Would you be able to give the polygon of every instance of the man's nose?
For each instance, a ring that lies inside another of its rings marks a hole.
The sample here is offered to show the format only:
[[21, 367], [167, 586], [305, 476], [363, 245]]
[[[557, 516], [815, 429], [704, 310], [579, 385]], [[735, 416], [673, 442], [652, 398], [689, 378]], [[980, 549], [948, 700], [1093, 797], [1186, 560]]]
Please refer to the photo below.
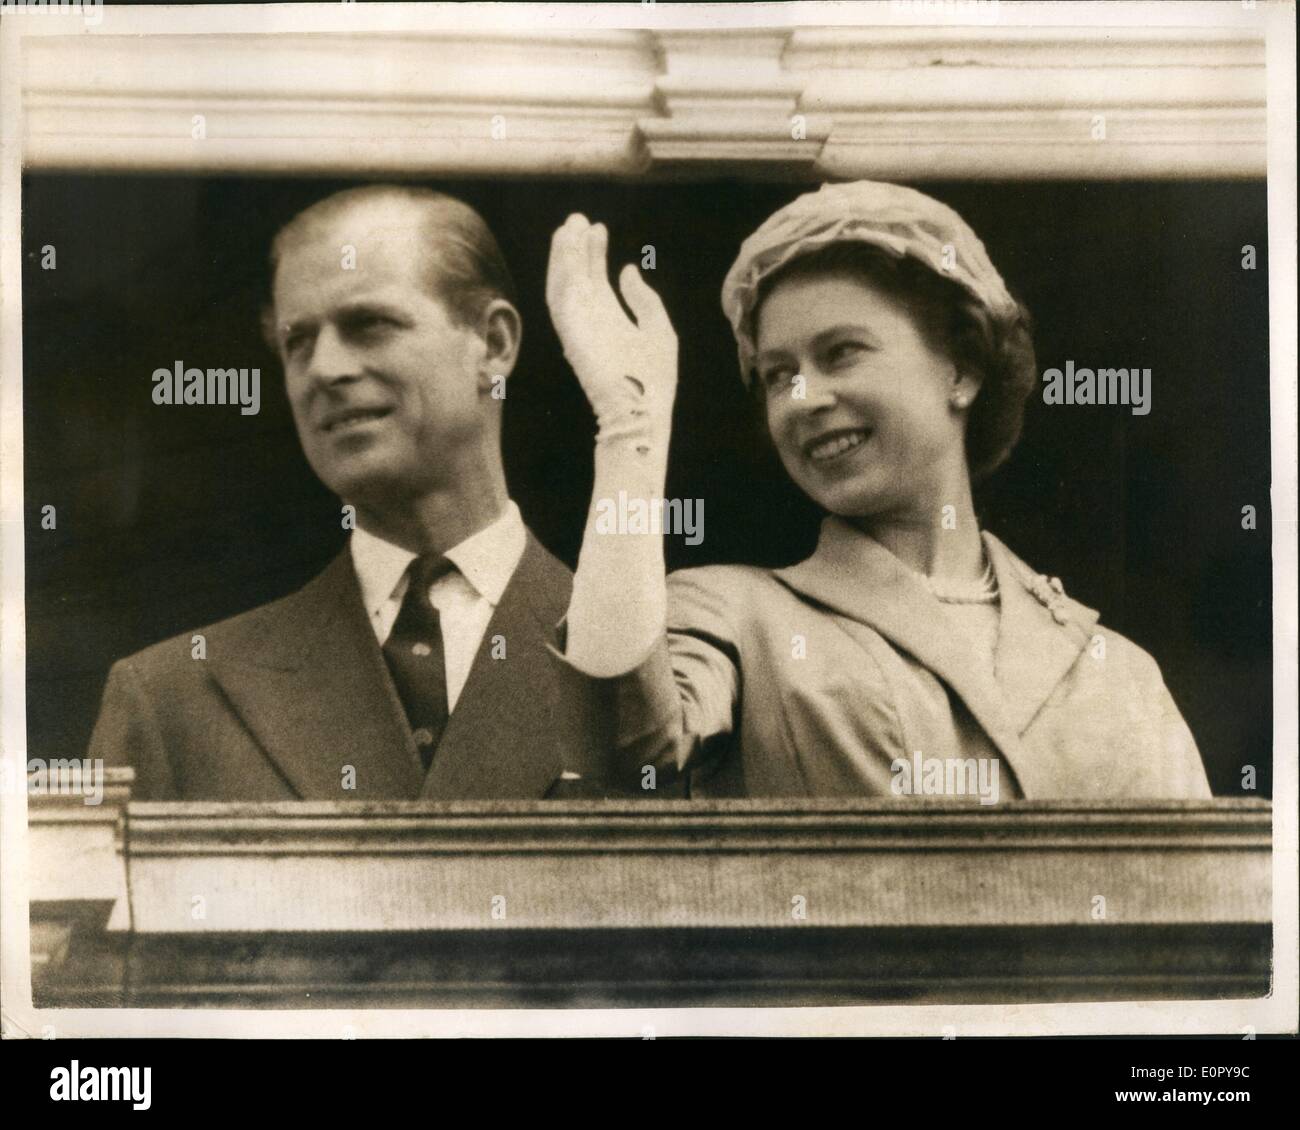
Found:
[[359, 366], [355, 353], [343, 339], [335, 327], [328, 325], [322, 327], [314, 342], [307, 373], [310, 379], [325, 385], [356, 378], [359, 374]]

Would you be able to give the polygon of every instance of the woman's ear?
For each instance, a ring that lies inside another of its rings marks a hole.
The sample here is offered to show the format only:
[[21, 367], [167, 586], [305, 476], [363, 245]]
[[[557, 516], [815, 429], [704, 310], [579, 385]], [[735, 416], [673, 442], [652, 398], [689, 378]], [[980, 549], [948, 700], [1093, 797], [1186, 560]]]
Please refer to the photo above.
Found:
[[516, 364], [522, 339], [522, 321], [516, 309], [506, 299], [493, 299], [481, 315], [479, 334], [485, 348], [479, 366], [478, 382], [480, 390], [500, 398], [504, 397], [503, 386]]
[[983, 382], [983, 374], [970, 365], [956, 365], [954, 369], [953, 381], [949, 402], [953, 410], [960, 412], [967, 410], [977, 397]]

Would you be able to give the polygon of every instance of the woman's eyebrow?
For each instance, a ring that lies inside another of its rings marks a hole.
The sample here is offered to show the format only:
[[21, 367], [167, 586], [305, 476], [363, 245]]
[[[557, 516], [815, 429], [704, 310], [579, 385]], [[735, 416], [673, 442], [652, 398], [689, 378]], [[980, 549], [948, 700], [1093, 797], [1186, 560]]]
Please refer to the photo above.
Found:
[[866, 326], [856, 323], [840, 323], [820, 331], [811, 339], [815, 348], [823, 347], [831, 339], [846, 335], [851, 335], [864, 338], [870, 343], [875, 343], [878, 339]]
[[755, 355], [755, 364], [759, 366], [781, 360], [789, 359], [791, 355], [789, 350], [778, 348], [770, 348], [759, 352]]
[[[878, 344], [878, 339], [866, 326], [856, 323], [840, 323], [819, 331], [808, 340], [814, 349], [823, 348], [829, 340], [848, 334], [866, 339], [869, 344]], [[759, 365], [790, 357], [793, 349], [773, 347], [756, 353], [755, 363]]]

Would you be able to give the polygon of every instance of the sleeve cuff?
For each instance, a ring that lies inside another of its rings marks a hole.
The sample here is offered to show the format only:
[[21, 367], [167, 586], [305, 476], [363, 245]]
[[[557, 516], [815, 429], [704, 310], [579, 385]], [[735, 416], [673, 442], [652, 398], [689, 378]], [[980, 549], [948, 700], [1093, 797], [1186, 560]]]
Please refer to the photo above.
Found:
[[[600, 780], [621, 783], [638, 779], [646, 759], [638, 754], [655, 733], [672, 734], [680, 727], [682, 707], [666, 638], [661, 636], [642, 663], [626, 674], [605, 678], [584, 673], [556, 648], [548, 644], [559, 679], [561, 696], [573, 706], [565, 715], [574, 719], [573, 732], [565, 736], [562, 769]], [[562, 645], [564, 626], [562, 621], [556, 632]]]

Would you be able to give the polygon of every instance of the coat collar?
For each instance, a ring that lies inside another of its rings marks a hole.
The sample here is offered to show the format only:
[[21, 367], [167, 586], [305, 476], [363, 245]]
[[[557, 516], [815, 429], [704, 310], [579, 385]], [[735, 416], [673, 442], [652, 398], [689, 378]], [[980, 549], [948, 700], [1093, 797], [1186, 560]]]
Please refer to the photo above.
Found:
[[1049, 788], [1051, 767], [1021, 745], [1020, 737], [1085, 645], [1097, 614], [1068, 599], [1026, 566], [991, 533], [982, 536], [996, 574], [1001, 595], [1000, 626], [994, 672], [987, 671], [964, 640], [951, 631], [941, 605], [918, 576], [881, 545], [839, 517], [826, 517], [814, 555], [794, 566], [773, 571], [777, 579], [800, 594], [873, 629], [928, 668], [956, 692], [1014, 770], [1027, 798]]
[[[308, 799], [410, 799], [418, 795], [423, 773], [407, 724], [366, 614], [349, 554], [345, 550], [317, 577], [296, 594], [235, 619], [226, 632], [214, 628], [208, 647], [210, 670], [253, 736], [299, 796]], [[344, 766], [355, 770], [355, 789], [343, 789]]]
[[[301, 591], [210, 632], [211, 671], [260, 745], [300, 796], [315, 799], [542, 797], [560, 773], [558, 747], [549, 739], [553, 731], [548, 677], [552, 661], [544, 649], [567, 605], [571, 575], [529, 534], [522, 558], [493, 615], [429, 774], [425, 777], [410, 731], [364, 607], [350, 554], [346, 550]], [[341, 790], [343, 765], [356, 769], [356, 791]], [[493, 636], [505, 637], [506, 658], [491, 657]]]

